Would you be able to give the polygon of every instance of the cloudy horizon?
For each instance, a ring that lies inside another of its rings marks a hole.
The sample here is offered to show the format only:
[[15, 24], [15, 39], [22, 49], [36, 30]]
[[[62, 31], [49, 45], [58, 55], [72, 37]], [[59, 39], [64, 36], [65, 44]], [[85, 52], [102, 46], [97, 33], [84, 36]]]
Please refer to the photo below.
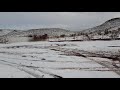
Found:
[[76, 30], [81, 30], [91, 28], [95, 26], [99, 25], [110, 19], [118, 17], [120, 17], [120, 12], [0, 12], [0, 29], [22, 29], [20, 30], [26, 29], [43, 28], [60, 28], [67, 29], [75, 31]]

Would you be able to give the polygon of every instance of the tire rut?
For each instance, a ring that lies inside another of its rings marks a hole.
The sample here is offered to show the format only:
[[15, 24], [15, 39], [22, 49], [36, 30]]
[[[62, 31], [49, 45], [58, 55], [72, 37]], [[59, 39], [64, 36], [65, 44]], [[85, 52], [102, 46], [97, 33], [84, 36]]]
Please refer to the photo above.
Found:
[[95, 56], [97, 55], [94, 55], [94, 53], [90, 53], [86, 51], [82, 50], [69, 49], [57, 47], [58, 48], [52, 48], [49, 50], [59, 51], [64, 53], [64, 55], [72, 56], [70, 55], [81, 57], [86, 58], [99, 64], [106, 67], [107, 68], [108, 68], [117, 74], [120, 75], [120, 68], [117, 67], [111, 64], [107, 64], [103, 62], [101, 62], [97, 60], [89, 58], [88, 56], [89, 56], [93, 57], [91, 56], [95, 57], [104, 58], [99, 55]]
[[[53, 77], [53, 78], [62, 78], [61, 76], [53, 74], [49, 72], [45, 72], [44, 70], [40, 70], [40, 69], [33, 68], [33, 67], [31, 68], [31, 67], [28, 67], [24, 65], [20, 65], [16, 63], [9, 62], [4, 60], [0, 60], [0, 62], [2, 62], [3, 64], [13, 67], [22, 71], [23, 71], [29, 74], [29, 75], [32, 75], [33, 77], [35, 77], [35, 78], [45, 78], [42, 76], [47, 75], [52, 78]], [[39, 75], [38, 73], [40, 73]], [[37, 71], [35, 72], [35, 71]], [[37, 73], [36, 73], [37, 72]]]

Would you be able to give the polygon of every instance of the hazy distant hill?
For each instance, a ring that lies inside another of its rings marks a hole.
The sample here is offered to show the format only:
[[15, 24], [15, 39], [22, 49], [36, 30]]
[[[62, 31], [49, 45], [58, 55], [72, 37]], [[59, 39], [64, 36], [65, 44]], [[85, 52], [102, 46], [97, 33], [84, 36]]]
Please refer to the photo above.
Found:
[[59, 36], [63, 35], [70, 36], [72, 34], [74, 34], [74, 32], [64, 29], [58, 28], [41, 28], [39, 29], [32, 29], [23, 31], [19, 30], [12, 30], [5, 34], [2, 34], [0, 40], [2, 42], [6, 41], [4, 42], [11, 40], [11, 41], [15, 41], [16, 38], [17, 40], [18, 41], [21, 37], [21, 41], [23, 39], [27, 40], [26, 39], [25, 37], [27, 37], [31, 35], [33, 36], [34, 35], [39, 35], [37, 36], [46, 34], [50, 37]]
[[68, 35], [75, 33], [73, 32], [68, 30], [57, 28], [43, 28], [39, 29], [32, 29], [24, 31], [16, 30], [12, 30], [7, 33], [2, 34], [1, 37], [2, 35], [7, 36], [22, 36], [35, 35], [41, 35], [48, 34], [48, 36], [59, 36], [63, 34]]
[[68, 35], [73, 34], [73, 32], [68, 30], [57, 28], [43, 28], [39, 29], [31, 29], [18, 34], [17, 35], [27, 36], [30, 35], [41, 35], [48, 34], [48, 36], [59, 36], [63, 34]]
[[14, 30], [6, 29], [0, 29], [0, 36], [6, 35], [7, 34], [13, 31]]

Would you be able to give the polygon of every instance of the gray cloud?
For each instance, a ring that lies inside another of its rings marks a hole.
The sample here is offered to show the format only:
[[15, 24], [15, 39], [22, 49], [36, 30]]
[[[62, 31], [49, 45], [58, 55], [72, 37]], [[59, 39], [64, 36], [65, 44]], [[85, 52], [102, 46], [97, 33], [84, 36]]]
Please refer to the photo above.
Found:
[[24, 29], [39, 28], [51, 27], [52, 28], [56, 27], [69, 29], [74, 30], [78, 30], [90, 28], [94, 26], [99, 25], [112, 18], [119, 17], [120, 17], [120, 12], [0, 12], [0, 28], [20, 29]]

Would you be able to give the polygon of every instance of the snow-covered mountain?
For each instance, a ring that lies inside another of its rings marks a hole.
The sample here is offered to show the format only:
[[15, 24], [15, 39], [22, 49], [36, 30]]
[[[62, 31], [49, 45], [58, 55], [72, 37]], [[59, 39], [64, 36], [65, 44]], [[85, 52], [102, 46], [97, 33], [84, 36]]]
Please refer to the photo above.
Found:
[[107, 30], [118, 30], [116, 29], [120, 28], [120, 18], [115, 18], [111, 19], [100, 25], [92, 28], [81, 31], [84, 33], [92, 33], [95, 32], [93, 33], [97, 32], [101, 32]]

